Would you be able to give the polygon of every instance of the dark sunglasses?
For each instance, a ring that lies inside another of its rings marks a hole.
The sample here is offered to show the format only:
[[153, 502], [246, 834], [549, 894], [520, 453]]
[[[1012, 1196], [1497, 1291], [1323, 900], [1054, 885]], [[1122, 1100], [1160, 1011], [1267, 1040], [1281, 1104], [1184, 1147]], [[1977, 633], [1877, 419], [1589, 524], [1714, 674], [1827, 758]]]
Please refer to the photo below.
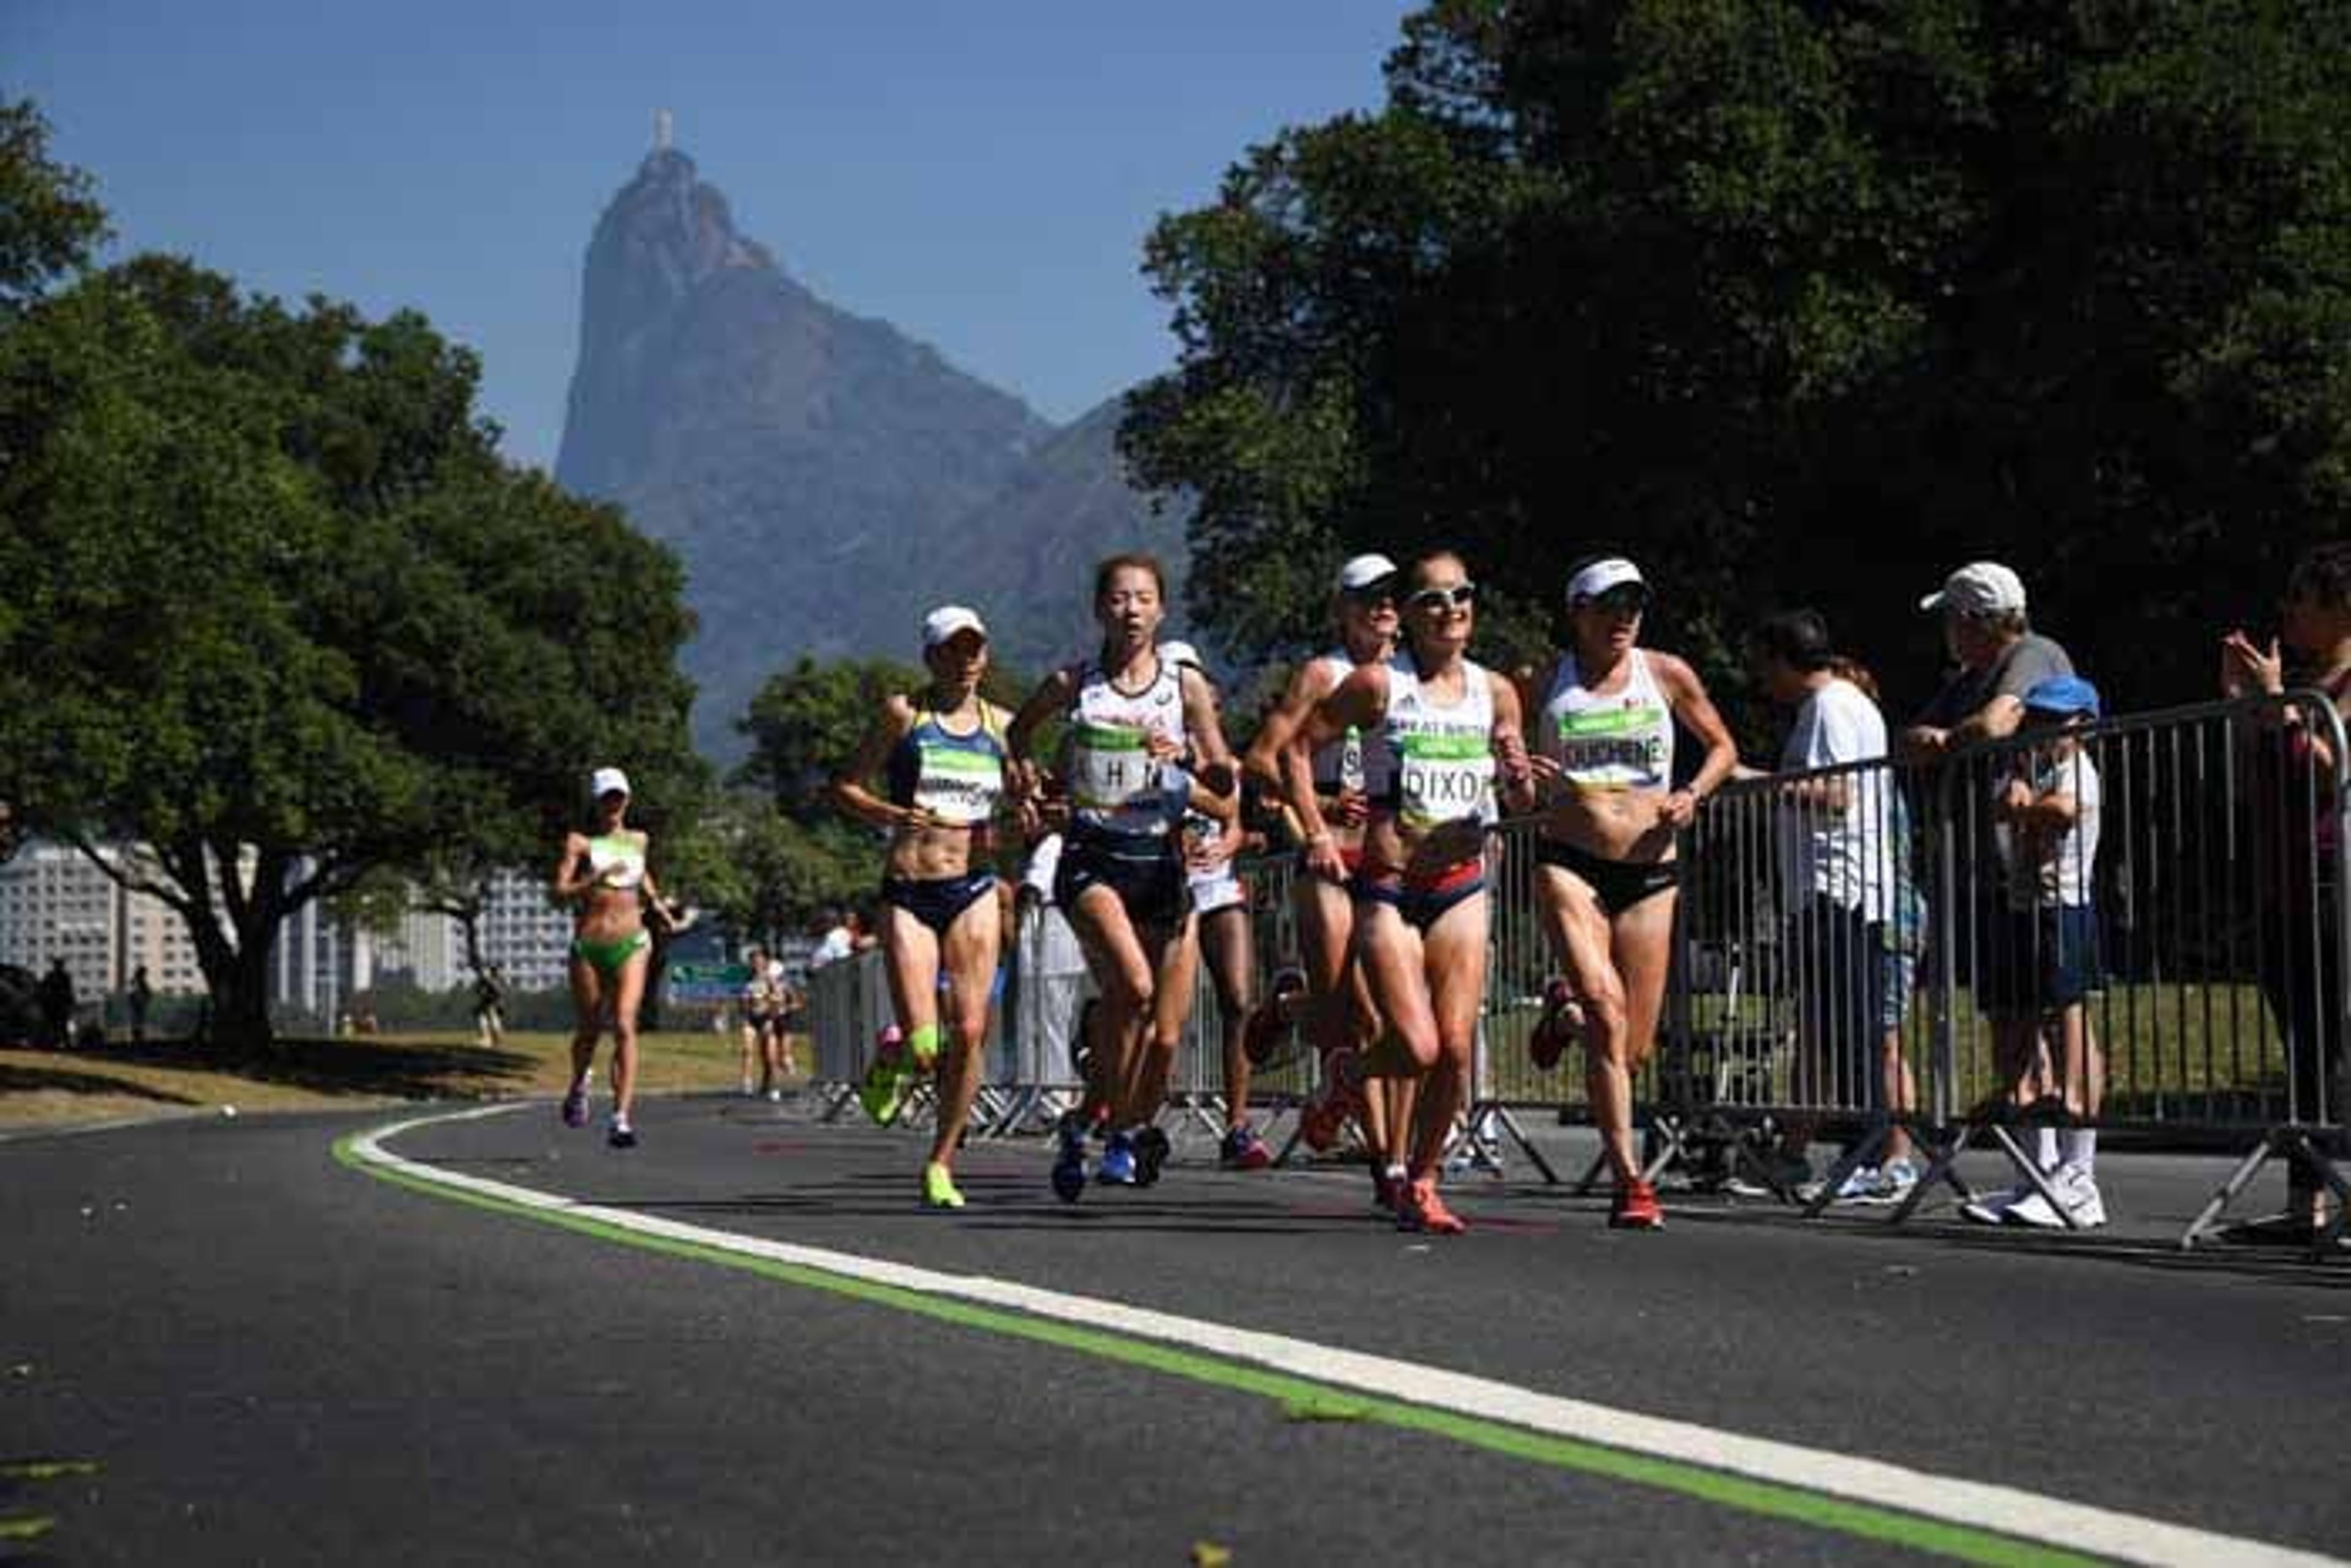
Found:
[[1475, 583], [1465, 581], [1448, 588], [1441, 587], [1425, 588], [1411, 594], [1405, 601], [1407, 607], [1416, 610], [1458, 608], [1470, 606], [1476, 601], [1477, 589]]
[[1645, 588], [1628, 585], [1612, 589], [1581, 602], [1584, 605], [1610, 614], [1636, 615], [1644, 612], [1649, 601], [1649, 595]]

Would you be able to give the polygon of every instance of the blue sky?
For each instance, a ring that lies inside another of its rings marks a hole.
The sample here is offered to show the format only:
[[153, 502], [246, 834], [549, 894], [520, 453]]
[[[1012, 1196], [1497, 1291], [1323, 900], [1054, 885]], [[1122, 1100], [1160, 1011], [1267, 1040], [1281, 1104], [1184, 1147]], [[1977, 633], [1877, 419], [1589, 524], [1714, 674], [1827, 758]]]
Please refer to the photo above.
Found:
[[266, 293], [334, 295], [376, 313], [413, 305], [485, 358], [484, 410], [506, 426], [510, 455], [551, 465], [576, 345], [580, 261], [596, 217], [649, 147], [655, 108], [674, 110], [677, 143], [731, 200], [738, 227], [836, 305], [887, 319], [1061, 421], [1171, 361], [1165, 311], [1137, 274], [1141, 239], [1156, 214], [1205, 203], [1228, 162], [1282, 126], [1374, 105], [1406, 0], [1096, 0], [652, 5], [227, 3], [186, 6], [99, 0], [0, 0], [0, 94], [34, 97], [52, 121], [54, 154], [92, 172], [119, 234], [118, 248], [179, 251]]

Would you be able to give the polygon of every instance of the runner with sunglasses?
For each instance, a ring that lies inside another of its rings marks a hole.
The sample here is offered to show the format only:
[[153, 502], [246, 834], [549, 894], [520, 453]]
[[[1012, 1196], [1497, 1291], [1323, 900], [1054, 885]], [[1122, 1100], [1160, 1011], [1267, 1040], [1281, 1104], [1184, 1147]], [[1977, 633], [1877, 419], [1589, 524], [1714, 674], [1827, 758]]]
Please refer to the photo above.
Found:
[[[1165, 615], [1164, 571], [1150, 555], [1117, 555], [1097, 568], [1093, 607], [1102, 637], [1098, 657], [1057, 670], [1033, 692], [1006, 732], [1024, 805], [1033, 828], [1046, 782], [1029, 748], [1048, 719], [1062, 720], [1061, 784], [1071, 823], [1055, 874], [1053, 897], [1077, 935], [1100, 995], [1087, 1024], [1092, 1081], [1110, 1118], [1109, 1142], [1093, 1176], [1098, 1184], [1135, 1186], [1155, 1183], [1169, 1144], [1156, 1124], [1191, 1000], [1196, 960], [1179, 831], [1187, 808], [1203, 810], [1232, 829], [1231, 760], [1206, 679], [1161, 654], [1155, 634]], [[1076, 1113], [1063, 1119], [1051, 1185], [1064, 1201], [1075, 1201], [1085, 1185], [1085, 1118]], [[1178, 764], [1188, 750], [1200, 760], [1197, 778]]]
[[[1538, 915], [1565, 975], [1547, 988], [1545, 1014], [1536, 1034], [1538, 1061], [1573, 1031], [1585, 1044], [1587, 1097], [1617, 1185], [1609, 1221], [1615, 1228], [1656, 1229], [1665, 1218], [1653, 1187], [1643, 1176], [1632, 1136], [1632, 1080], [1654, 1049], [1668, 968], [1678, 880], [1675, 835], [1693, 820], [1698, 802], [1730, 775], [1738, 761], [1735, 744], [1696, 674], [1682, 659], [1636, 645], [1650, 589], [1633, 561], [1607, 556], [1572, 567], [1566, 595], [1569, 639], [1537, 716], [1534, 768], [1543, 809], [1535, 848]], [[1684, 786], [1672, 782], [1677, 721], [1706, 748], [1702, 763]]]
[[[1354, 729], [1385, 758], [1384, 786], [1374, 796], [1353, 883], [1354, 953], [1378, 1009], [1420, 1091], [1411, 1125], [1390, 1129], [1398, 1146], [1409, 1145], [1405, 1190], [1395, 1208], [1399, 1227], [1445, 1235], [1468, 1227], [1445, 1206], [1436, 1187], [1442, 1154], [1464, 1100], [1487, 966], [1488, 907], [1485, 843], [1498, 785], [1513, 806], [1532, 807], [1531, 773], [1520, 730], [1519, 697], [1507, 680], [1468, 659], [1476, 591], [1458, 554], [1439, 550], [1416, 559], [1404, 579], [1403, 631], [1408, 650], [1386, 663], [1360, 665], [1316, 705], [1288, 747], [1297, 761]], [[1309, 866], [1330, 877], [1343, 867], [1336, 840], [1312, 789], [1300, 789], [1290, 800], [1307, 831]]]
[[[1347, 1089], [1351, 1062], [1362, 1062], [1378, 1034], [1377, 1016], [1360, 969], [1353, 964], [1353, 904], [1347, 887], [1360, 860], [1371, 796], [1388, 783], [1372, 771], [1384, 758], [1356, 731], [1346, 733], [1303, 756], [1293, 756], [1290, 743], [1315, 706], [1359, 666], [1386, 662], [1397, 636], [1396, 566], [1385, 554], [1367, 553], [1350, 558], [1339, 570], [1331, 602], [1339, 646], [1300, 665], [1249, 754], [1251, 772], [1290, 798], [1305, 789], [1318, 797], [1333, 852], [1320, 861], [1303, 851], [1291, 889], [1303, 973], [1275, 977], [1272, 996], [1253, 1014], [1243, 1041], [1249, 1058], [1262, 1064], [1285, 1030], [1301, 1022], [1323, 1064], [1322, 1080], [1332, 1106], [1355, 1110], [1368, 1147], [1376, 1207], [1393, 1212], [1407, 1152], [1389, 1130], [1408, 1125], [1413, 1078], [1390, 1072], [1366, 1081], [1378, 1088], [1358, 1101]], [[1324, 1147], [1335, 1131], [1324, 1104], [1307, 1111], [1309, 1144]]]

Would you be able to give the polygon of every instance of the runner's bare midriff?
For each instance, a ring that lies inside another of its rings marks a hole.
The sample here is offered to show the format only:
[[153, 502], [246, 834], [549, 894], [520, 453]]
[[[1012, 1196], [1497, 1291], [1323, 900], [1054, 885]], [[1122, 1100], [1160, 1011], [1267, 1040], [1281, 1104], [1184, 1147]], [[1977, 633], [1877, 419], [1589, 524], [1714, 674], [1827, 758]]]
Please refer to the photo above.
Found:
[[1589, 789], [1561, 783], [1543, 811], [1539, 829], [1541, 835], [1606, 861], [1631, 863], [1654, 863], [1675, 858], [1674, 829], [1659, 819], [1667, 794], [1653, 789]]
[[942, 880], [962, 876], [974, 867], [974, 840], [988, 829], [960, 825], [935, 825], [918, 828], [900, 828], [893, 835], [888, 853], [886, 873], [890, 877], [923, 881]]

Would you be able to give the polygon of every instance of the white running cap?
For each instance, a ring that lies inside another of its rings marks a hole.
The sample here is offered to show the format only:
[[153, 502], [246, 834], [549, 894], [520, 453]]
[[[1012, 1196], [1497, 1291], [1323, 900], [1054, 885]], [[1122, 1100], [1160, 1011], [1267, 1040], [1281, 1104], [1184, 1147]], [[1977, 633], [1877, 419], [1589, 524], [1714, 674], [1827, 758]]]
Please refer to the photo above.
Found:
[[1948, 610], [1963, 615], [1986, 616], [2022, 612], [2026, 608], [2026, 591], [2019, 576], [2008, 567], [1993, 561], [1974, 561], [1950, 573], [1941, 590], [1920, 600], [1921, 611]]
[[607, 794], [617, 793], [627, 795], [632, 793], [629, 781], [623, 771], [617, 768], [607, 767], [595, 769], [590, 778], [590, 793], [592, 798], [601, 799]]
[[951, 604], [938, 607], [926, 614], [923, 625], [923, 642], [925, 652], [942, 645], [955, 636], [966, 631], [976, 632], [984, 642], [987, 637], [987, 629], [977, 613], [967, 607]]
[[1358, 555], [1348, 559], [1340, 569], [1336, 581], [1336, 591], [1344, 593], [1358, 592], [1382, 580], [1397, 575], [1398, 568], [1387, 555], [1374, 552]]
[[1583, 567], [1568, 581], [1565, 597], [1569, 604], [1593, 600], [1614, 588], [1627, 584], [1646, 587], [1646, 580], [1635, 563], [1624, 558], [1603, 558]]

